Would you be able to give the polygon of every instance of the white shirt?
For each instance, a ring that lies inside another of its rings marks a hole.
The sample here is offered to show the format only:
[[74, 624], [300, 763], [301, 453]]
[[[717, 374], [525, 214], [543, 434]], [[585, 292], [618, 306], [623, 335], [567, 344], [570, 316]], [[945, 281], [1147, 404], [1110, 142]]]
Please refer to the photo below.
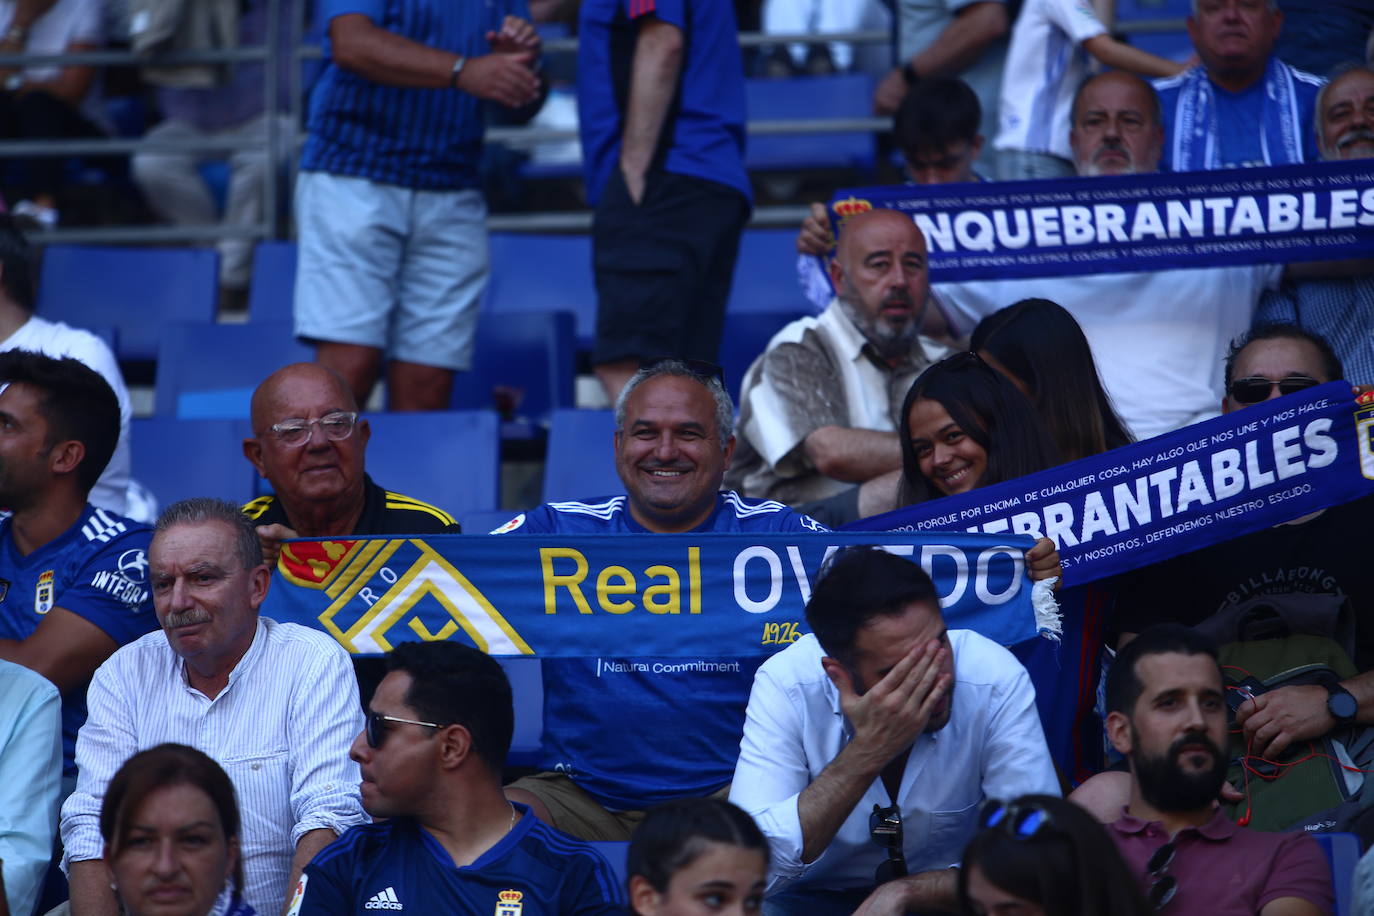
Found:
[[1074, 95], [1088, 73], [1088, 55], [1081, 47], [1082, 43], [1107, 31], [1086, 0], [1026, 0], [1013, 28], [1001, 84], [998, 132], [993, 145], [997, 148], [1049, 153], [1065, 159], [1073, 159], [1069, 143], [1070, 111]]
[[1137, 439], [1143, 440], [1218, 415], [1223, 387], [1223, 361], [1230, 342], [1249, 328], [1255, 307], [1264, 290], [1276, 287], [1282, 268], [1274, 264], [1244, 266], [935, 284], [931, 296], [949, 320], [957, 336], [968, 335], [982, 318], [1026, 298], [1042, 297], [1061, 304], [1077, 320], [1090, 344], [1101, 380], [1116, 409]]
[[101, 375], [114, 391], [120, 409], [120, 431], [114, 454], [90, 493], [89, 500], [92, 504], [120, 515], [126, 515], [126, 496], [130, 478], [131, 457], [129, 441], [130, 399], [115, 356], [104, 341], [87, 331], [33, 315], [8, 338], [0, 342], [0, 352], [19, 349], [36, 352], [55, 358], [72, 357]]
[[[52, 54], [65, 52], [72, 44], [103, 45], [104, 29], [100, 0], [57, 0], [49, 10], [41, 15], [32, 25], [23, 50], [32, 54]], [[62, 67], [54, 64], [41, 64], [23, 68], [25, 80], [33, 82], [55, 79]], [[0, 0], [0, 31], [7, 30], [13, 19], [16, 5], [14, 0]]]
[[[902, 812], [905, 858], [911, 874], [956, 865], [975, 830], [975, 816], [984, 798], [1008, 799], [1027, 793], [1059, 794], [1059, 786], [1036, 709], [1034, 688], [1024, 668], [1005, 648], [970, 630], [950, 630], [956, 676], [949, 723], [937, 733], [920, 735], [912, 747], [896, 798]], [[812, 633], [765, 661], [757, 673], [747, 709], [741, 752], [729, 798], [753, 816], [771, 843], [770, 892], [785, 886], [849, 889], [870, 886], [886, 853], [869, 838], [869, 817], [875, 804], [886, 807], [892, 803], [880, 779], [870, 785], [825, 851], [808, 866], [801, 862], [802, 838], [797, 797], [841, 751], [853, 734], [841, 711], [838, 693], [821, 666], [823, 651]]]
[[229, 677], [226, 687], [212, 700], [188, 684], [183, 660], [174, 653], [161, 629], [119, 649], [95, 673], [88, 692], [89, 715], [77, 738], [76, 760], [79, 772], [76, 789], [62, 807], [61, 834], [69, 862], [97, 859], [103, 854], [98, 818], [105, 788], [116, 770], [133, 753], [166, 742], [184, 743], [203, 751], [223, 766], [234, 784], [240, 811], [246, 901], [260, 914], [278, 913], [285, 902], [295, 844], [307, 831], [324, 828], [340, 833], [366, 820], [359, 797], [360, 770], [347, 754], [364, 723], [349, 655], [326, 633], [261, 617], [253, 643]]

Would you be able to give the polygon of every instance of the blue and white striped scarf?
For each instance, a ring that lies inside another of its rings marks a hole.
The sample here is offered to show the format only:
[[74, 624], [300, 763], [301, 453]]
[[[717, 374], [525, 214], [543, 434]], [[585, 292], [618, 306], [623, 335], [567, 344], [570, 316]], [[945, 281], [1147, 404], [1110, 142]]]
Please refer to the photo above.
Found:
[[[1213, 85], [1203, 66], [1196, 66], [1180, 75], [1181, 84], [1175, 107], [1174, 136], [1166, 140], [1173, 145], [1171, 159], [1174, 171], [1191, 171], [1220, 168], [1217, 112]], [[1261, 121], [1262, 127], [1260, 142], [1265, 165], [1303, 162], [1303, 130], [1312, 128], [1302, 124], [1292, 70], [1271, 55], [1263, 80], [1264, 95]]]

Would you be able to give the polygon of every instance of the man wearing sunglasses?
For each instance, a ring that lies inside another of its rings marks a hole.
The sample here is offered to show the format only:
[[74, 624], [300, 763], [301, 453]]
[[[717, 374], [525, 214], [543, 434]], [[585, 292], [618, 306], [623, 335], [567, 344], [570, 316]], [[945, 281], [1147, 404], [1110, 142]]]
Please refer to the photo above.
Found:
[[[627, 840], [649, 806], [666, 800], [721, 794], [734, 770], [750, 677], [758, 661], [719, 658], [667, 659], [636, 657], [628, 646], [624, 654], [603, 658], [545, 660], [544, 664], [544, 771], [515, 781], [506, 792], [560, 829], [586, 840]], [[545, 504], [504, 524], [496, 533], [571, 534], [610, 534], [798, 532], [827, 530], [814, 521], [775, 502], [750, 500], [719, 488], [735, 447], [732, 404], [715, 365], [675, 360], [649, 360], [628, 380], [616, 405], [615, 464], [627, 495]], [[626, 723], [651, 723], [655, 738], [627, 738]]]
[[[1318, 738], [1340, 725], [1374, 722], [1374, 625], [1363, 619], [1364, 610], [1374, 606], [1374, 576], [1365, 547], [1374, 498], [1367, 497], [1201, 549], [1144, 569], [1124, 580], [1118, 594], [1117, 619], [1122, 643], [1149, 623], [1169, 621], [1195, 627], [1293, 596], [1333, 625], [1313, 632], [1338, 632], [1334, 621], [1347, 614], [1354, 623], [1354, 664], [1362, 673], [1326, 688], [1317, 684], [1276, 689], [1241, 705], [1236, 716], [1245, 731], [1252, 754], [1275, 759], [1296, 741]], [[1233, 344], [1225, 364], [1226, 393], [1220, 405], [1225, 414], [1343, 377], [1341, 363], [1325, 339], [1292, 325], [1275, 324], [1258, 326]]]
[[514, 719], [511, 688], [500, 665], [481, 651], [455, 642], [403, 642], [386, 656], [387, 673], [370, 702], [363, 730], [355, 738], [349, 755], [360, 765], [362, 804], [378, 822], [354, 828], [316, 857], [299, 881], [288, 916], [324, 916], [382, 910], [416, 914], [566, 914], [570, 916], [612, 916], [623, 912], [617, 881], [601, 854], [536, 819], [527, 808], [509, 803], [501, 791], [501, 773], [510, 745]]
[[1006, 649], [970, 630], [947, 631], [932, 580], [918, 564], [874, 546], [843, 549], [822, 569], [805, 614], [812, 632], [764, 662], [754, 680], [730, 799], [755, 817], [773, 849], [765, 911], [771, 916], [890, 916], [910, 912], [947, 912], [957, 908], [955, 866], [975, 831], [980, 802], [1032, 793], [1059, 795], [1059, 787], [1035, 705], [1035, 691], [1025, 670]]
[[258, 614], [270, 580], [258, 536], [234, 504], [200, 497], [171, 505], [159, 518], [149, 550], [149, 580], [160, 631], [149, 634], [118, 651], [96, 673], [88, 692], [89, 718], [77, 741], [78, 786], [62, 808], [61, 834], [70, 867], [72, 916], [116, 916], [118, 909], [104, 862], [99, 820], [102, 800], [111, 776], [133, 753], [171, 740], [202, 749], [224, 767], [234, 784], [242, 815], [241, 850], [245, 901], [261, 914], [280, 913], [301, 869], [319, 849], [365, 818], [358, 795], [358, 767], [347, 759], [348, 744], [363, 726], [348, 655], [329, 635], [295, 624], [279, 624]]
[[1129, 867], [1140, 876], [1149, 901], [1163, 912], [1180, 916], [1319, 916], [1333, 912], [1331, 872], [1320, 846], [1303, 832], [1271, 833], [1238, 827], [1214, 801], [1226, 775], [1227, 701], [1215, 645], [1193, 630], [1172, 623], [1148, 628], [1119, 652], [1106, 678], [1107, 734], [1113, 745], [1130, 763], [1130, 801], [1108, 829]]

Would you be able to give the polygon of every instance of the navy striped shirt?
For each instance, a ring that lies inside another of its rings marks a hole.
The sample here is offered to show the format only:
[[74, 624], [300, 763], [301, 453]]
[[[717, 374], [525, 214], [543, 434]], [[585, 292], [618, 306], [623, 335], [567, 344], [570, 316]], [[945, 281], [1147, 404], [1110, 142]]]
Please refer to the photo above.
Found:
[[[385, 86], [343, 70], [330, 58], [312, 93], [308, 123], [309, 135], [303, 149], [301, 168], [366, 179], [421, 190], [457, 190], [477, 187], [485, 114], [483, 100], [453, 89], [422, 89]], [[477, 58], [490, 52], [485, 33], [499, 30], [507, 13], [528, 18], [527, 0], [323, 0], [321, 22], [328, 23], [337, 16], [353, 13], [366, 14], [376, 26], [430, 47]]]

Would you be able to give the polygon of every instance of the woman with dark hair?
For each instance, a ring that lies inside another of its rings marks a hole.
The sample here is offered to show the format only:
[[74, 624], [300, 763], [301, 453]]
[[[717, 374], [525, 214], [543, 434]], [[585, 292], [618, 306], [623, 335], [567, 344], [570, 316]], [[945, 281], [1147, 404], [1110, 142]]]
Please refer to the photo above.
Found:
[[718, 798], [672, 800], [650, 810], [632, 835], [627, 854], [628, 896], [631, 912], [640, 916], [694, 916], [698, 914], [755, 914], [761, 909], [769, 858], [768, 842], [750, 816], [733, 804]]
[[[1011, 802], [989, 801], [978, 815], [981, 830], [967, 846], [958, 876], [958, 893], [963, 916], [1150, 916], [1154, 911], [1140, 891], [1139, 879], [1129, 871], [1103, 827], [1089, 813], [1062, 799], [1043, 795], [1026, 795]], [[1159, 905], [1163, 906], [1170, 887], [1162, 883]]]
[[909, 505], [1006, 481], [1059, 464], [1059, 454], [1046, 428], [1025, 396], [1007, 379], [970, 351], [953, 355], [927, 368], [910, 387], [901, 409], [899, 439], [903, 460], [903, 481], [900, 490], [900, 504]]
[[239, 839], [240, 821], [233, 786], [223, 769], [204, 753], [183, 745], [166, 743], [135, 754], [116, 772], [106, 788], [100, 815], [100, 831], [105, 844], [104, 858], [112, 874], [114, 888], [128, 916], [253, 916], [254, 910], [240, 900], [243, 881]]
[[991, 366], [1006, 375], [1032, 402], [1051, 432], [1062, 458], [1067, 462], [1106, 451], [1135, 441], [1115, 410], [1101, 382], [1088, 341], [1074, 317], [1060, 305], [1047, 299], [1033, 298], [1019, 301], [984, 318], [973, 331], [969, 347]]

